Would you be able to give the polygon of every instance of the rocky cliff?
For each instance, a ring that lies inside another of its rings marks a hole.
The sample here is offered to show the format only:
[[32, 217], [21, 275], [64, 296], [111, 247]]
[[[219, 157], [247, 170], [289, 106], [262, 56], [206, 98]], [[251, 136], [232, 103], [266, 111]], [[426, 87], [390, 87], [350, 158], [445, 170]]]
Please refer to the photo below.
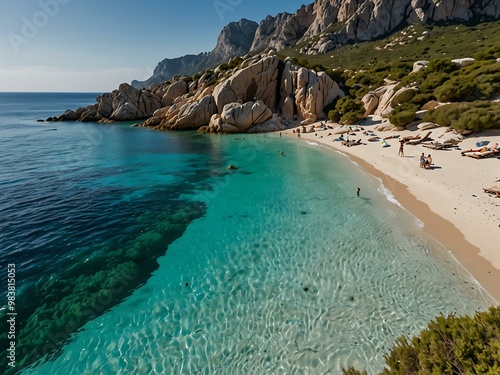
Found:
[[232, 57], [238, 55], [242, 56], [249, 52], [263, 50], [268, 47], [281, 50], [295, 46], [299, 42], [308, 42], [300, 51], [305, 54], [325, 53], [343, 44], [371, 40], [385, 36], [405, 25], [421, 22], [430, 23], [461, 21], [469, 21], [500, 18], [500, 2], [496, 0], [317, 0], [313, 3], [303, 6], [293, 14], [285, 13], [267, 17], [258, 24], [254, 22], [243, 19], [238, 22], [233, 22], [224, 27], [212, 52], [195, 55], [189, 55], [174, 59], [165, 59], [157, 65], [151, 78], [145, 81], [133, 81], [132, 86], [139, 88], [146, 88], [152, 83], [160, 83], [177, 75], [187, 74], [191, 75], [207, 68], [212, 68]]
[[225, 26], [219, 35], [216, 46], [211, 52], [194, 55], [187, 55], [182, 57], [171, 59], [165, 59], [159, 63], [154, 70], [153, 75], [148, 79], [144, 81], [133, 80], [131, 84], [137, 88], [146, 88], [155, 83], [161, 83], [177, 75], [192, 75], [208, 68], [212, 68], [234, 56], [242, 55], [246, 54], [250, 50], [258, 24], [252, 21], [242, 19], [238, 22], [232, 22]]
[[500, 18], [500, 2], [496, 0], [343, 0], [317, 0], [314, 4], [315, 19], [304, 36], [309, 37], [320, 34], [319, 40], [312, 41], [302, 48], [301, 52], [307, 54], [325, 53], [338, 46], [348, 43], [373, 40], [390, 34], [403, 26], [416, 23], [435, 23], [476, 21]]

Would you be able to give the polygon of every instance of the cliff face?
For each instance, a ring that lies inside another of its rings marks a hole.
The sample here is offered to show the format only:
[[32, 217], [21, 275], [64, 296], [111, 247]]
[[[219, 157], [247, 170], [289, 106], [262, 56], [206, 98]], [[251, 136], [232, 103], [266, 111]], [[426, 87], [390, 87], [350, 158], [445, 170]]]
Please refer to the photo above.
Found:
[[145, 81], [132, 81], [132, 86], [139, 88], [146, 88], [155, 83], [161, 83], [175, 76], [184, 74], [191, 75], [210, 67], [214, 67], [234, 56], [247, 54], [250, 49], [258, 24], [252, 21], [243, 19], [238, 22], [232, 22], [225, 26], [219, 35], [216, 46], [210, 53], [201, 53], [197, 55], [188, 55], [172, 59], [166, 59], [158, 63], [151, 77]]
[[212, 52], [196, 55], [190, 55], [175, 59], [166, 59], [159, 63], [151, 78], [144, 82], [133, 81], [134, 87], [147, 87], [152, 83], [161, 83], [175, 75], [184, 74], [193, 74], [209, 67], [213, 67], [236, 55], [241, 55], [271, 47], [279, 51], [296, 45], [298, 41], [303, 41], [319, 36], [301, 49], [304, 54], [326, 53], [336, 47], [350, 42], [369, 41], [389, 34], [404, 25], [420, 22], [424, 23], [500, 19], [500, 1], [496, 0], [317, 0], [313, 3], [303, 6], [293, 14], [285, 13], [267, 17], [258, 25], [254, 22], [243, 19], [238, 22], [233, 22], [224, 27]]
[[325, 53], [339, 45], [343, 45], [349, 42], [367, 41], [388, 35], [401, 26], [415, 23], [460, 22], [500, 18], [500, 2], [496, 0], [348, 0], [344, 1], [336, 0], [319, 0], [314, 3], [318, 18], [310, 27], [306, 35], [311, 36], [317, 35], [330, 25], [336, 32], [325, 32], [318, 41], [311, 43], [300, 51], [306, 54]]

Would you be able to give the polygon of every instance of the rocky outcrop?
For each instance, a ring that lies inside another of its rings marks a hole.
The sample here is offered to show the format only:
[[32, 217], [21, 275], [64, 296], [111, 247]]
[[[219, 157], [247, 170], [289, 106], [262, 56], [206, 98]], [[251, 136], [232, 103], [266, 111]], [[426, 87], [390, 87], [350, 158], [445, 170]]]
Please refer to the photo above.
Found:
[[124, 83], [120, 85], [118, 90], [113, 91], [112, 96], [112, 107], [113, 111], [109, 117], [109, 119], [119, 121], [132, 120], [151, 117], [156, 110], [162, 107], [161, 98], [151, 91], [137, 89], [130, 85]]
[[251, 50], [251, 46], [258, 26], [256, 22], [245, 19], [242, 19], [238, 22], [232, 22], [224, 27], [219, 36], [215, 47], [209, 55], [207, 61], [207, 67], [214, 67], [234, 56], [242, 56], [246, 54]]
[[307, 122], [315, 122], [322, 115], [324, 107], [329, 104], [340, 95], [340, 90], [338, 84], [329, 77], [326, 73], [322, 72], [317, 73], [314, 71], [292, 65], [290, 61], [287, 61], [283, 70], [280, 89], [280, 101], [279, 105], [282, 116], [286, 118], [292, 118], [295, 113]]
[[152, 77], [145, 81], [133, 81], [132, 86], [139, 88], [147, 88], [153, 83], [160, 83], [178, 75], [186, 74], [191, 75], [209, 68], [213, 68], [231, 57], [265, 49], [269, 47], [279, 50], [293, 47], [299, 42], [311, 41], [301, 48], [301, 53], [308, 54], [325, 53], [343, 44], [372, 40], [390, 34], [405, 24], [480, 20], [500, 18], [500, 2], [493, 0], [316, 0], [312, 4], [304, 5], [293, 14], [287, 13], [280, 13], [275, 16], [268, 16], [258, 24], [254, 22], [243, 19], [238, 22], [231, 22], [221, 31], [215, 47], [211, 52], [185, 56], [174, 59], [166, 59], [159, 63], [154, 70]]
[[429, 63], [429, 61], [425, 60], [422, 60], [414, 62], [413, 66], [412, 73], [416, 73], [425, 69]]
[[187, 55], [176, 58], [167, 58], [158, 63], [154, 69], [151, 77], [143, 81], [137, 80], [132, 80], [131, 85], [137, 88], [148, 88], [155, 83], [159, 84], [170, 79], [175, 76], [187, 74], [188, 75], [194, 74], [206, 68], [207, 66], [206, 62], [208, 58], [209, 53], [203, 52], [197, 55]]
[[221, 112], [226, 104], [234, 102], [239, 102], [244, 103], [258, 99], [264, 102], [268, 108], [276, 108], [276, 91], [278, 75], [278, 68], [279, 60], [278, 56], [273, 55], [259, 59], [254, 63], [249, 66], [242, 69], [226, 80], [216, 86], [214, 90], [214, 96], [217, 107]]
[[217, 112], [217, 108], [215, 104], [214, 98], [212, 95], [208, 95], [197, 101], [184, 104], [179, 110], [178, 115], [172, 120], [164, 125], [164, 129], [176, 130], [193, 129], [198, 129], [200, 126], [205, 125], [210, 121], [211, 116]]
[[404, 24], [461, 21], [470, 21], [476, 19], [498, 19], [500, 15], [500, 3], [490, 0], [479, 1], [447, 0], [350, 0], [345, 1], [335, 0], [316, 0], [314, 4], [315, 9], [321, 9], [316, 20], [311, 25], [305, 36], [311, 37], [322, 32], [329, 23], [334, 30], [321, 35], [319, 40], [309, 43], [300, 51], [307, 54], [325, 53], [339, 45], [343, 45], [349, 42], [369, 41], [390, 34]]
[[58, 118], [62, 120], [97, 121], [101, 122], [146, 119], [141, 125], [162, 130], [176, 130], [205, 128], [210, 132], [222, 132], [226, 133], [266, 131], [283, 129], [280, 114], [287, 119], [298, 117], [309, 123], [326, 117], [322, 110], [341, 94], [338, 84], [323, 72], [317, 72], [293, 65], [289, 59], [283, 63], [272, 49], [265, 53], [239, 60], [239, 67], [230, 69], [219, 67], [213, 71], [207, 72], [196, 79], [185, 77], [159, 84], [153, 84], [147, 89], [137, 89], [127, 84], [122, 84], [117, 90], [98, 96], [96, 104], [74, 111], [68, 110]]
[[168, 106], [172, 105], [175, 99], [187, 93], [189, 88], [187, 82], [183, 80], [179, 80], [179, 81], [173, 83], [166, 88], [165, 92], [162, 97], [162, 105], [164, 106]]
[[259, 27], [256, 32], [254, 40], [250, 50], [257, 50], [269, 47], [280, 50], [294, 46], [305, 34], [314, 21], [317, 15], [313, 13], [313, 4], [308, 5], [304, 5], [293, 15], [286, 13], [279, 14], [275, 17], [268, 17], [260, 23]]
[[362, 100], [364, 107], [365, 110], [364, 117], [366, 117], [372, 114], [373, 114], [379, 103], [379, 98], [372, 92], [370, 92], [363, 96]]
[[245, 131], [252, 127], [263, 123], [272, 117], [272, 111], [260, 99], [254, 102], [252, 101], [242, 104], [236, 103], [230, 103], [225, 105], [220, 117], [223, 124], [227, 124], [235, 126], [240, 130]]

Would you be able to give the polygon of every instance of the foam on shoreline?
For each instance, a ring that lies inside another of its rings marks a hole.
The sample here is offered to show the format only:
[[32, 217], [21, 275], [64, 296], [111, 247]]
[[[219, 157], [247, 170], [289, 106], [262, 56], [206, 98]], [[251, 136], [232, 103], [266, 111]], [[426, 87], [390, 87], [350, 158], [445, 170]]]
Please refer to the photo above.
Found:
[[[484, 193], [482, 188], [487, 187], [500, 178], [499, 160], [495, 158], [480, 160], [461, 156], [458, 150], [431, 150], [420, 145], [405, 147], [405, 157], [397, 156], [399, 146], [397, 138], [388, 139], [389, 147], [382, 147], [376, 142], [366, 141], [370, 137], [357, 132], [350, 138], [361, 139], [363, 144], [352, 147], [343, 147], [340, 142], [331, 142], [335, 135], [329, 135], [331, 130], [302, 133], [300, 139], [290, 129], [282, 134], [302, 141], [320, 143], [331, 149], [344, 155], [368, 173], [381, 181], [380, 192], [386, 196], [389, 201], [402, 207], [416, 217], [419, 224], [423, 229], [445, 247], [472, 276], [490, 295], [500, 302], [500, 252], [498, 251], [500, 226], [500, 201]], [[487, 139], [492, 143], [500, 142], [500, 130], [490, 130], [469, 136], [458, 145], [462, 150], [473, 148], [478, 140]], [[418, 159], [421, 152], [433, 155], [435, 167], [430, 170], [418, 168]], [[415, 135], [414, 131], [406, 130], [397, 132], [376, 132], [379, 137]], [[436, 139], [446, 132], [444, 128], [432, 129], [432, 137]], [[380, 119], [370, 119], [370, 125], [361, 125], [368, 130], [373, 130]]]

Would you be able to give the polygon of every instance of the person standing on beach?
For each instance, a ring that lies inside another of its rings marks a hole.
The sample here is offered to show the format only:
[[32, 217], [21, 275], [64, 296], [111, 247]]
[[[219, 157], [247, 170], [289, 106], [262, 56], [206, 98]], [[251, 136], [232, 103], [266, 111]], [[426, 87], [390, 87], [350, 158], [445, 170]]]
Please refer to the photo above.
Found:
[[426, 154], [422, 153], [420, 159], [420, 168], [424, 168], [425, 170], [426, 160], [425, 155]]
[[398, 156], [403, 157], [404, 157], [404, 141], [402, 140], [400, 140], [400, 147], [398, 152]]

